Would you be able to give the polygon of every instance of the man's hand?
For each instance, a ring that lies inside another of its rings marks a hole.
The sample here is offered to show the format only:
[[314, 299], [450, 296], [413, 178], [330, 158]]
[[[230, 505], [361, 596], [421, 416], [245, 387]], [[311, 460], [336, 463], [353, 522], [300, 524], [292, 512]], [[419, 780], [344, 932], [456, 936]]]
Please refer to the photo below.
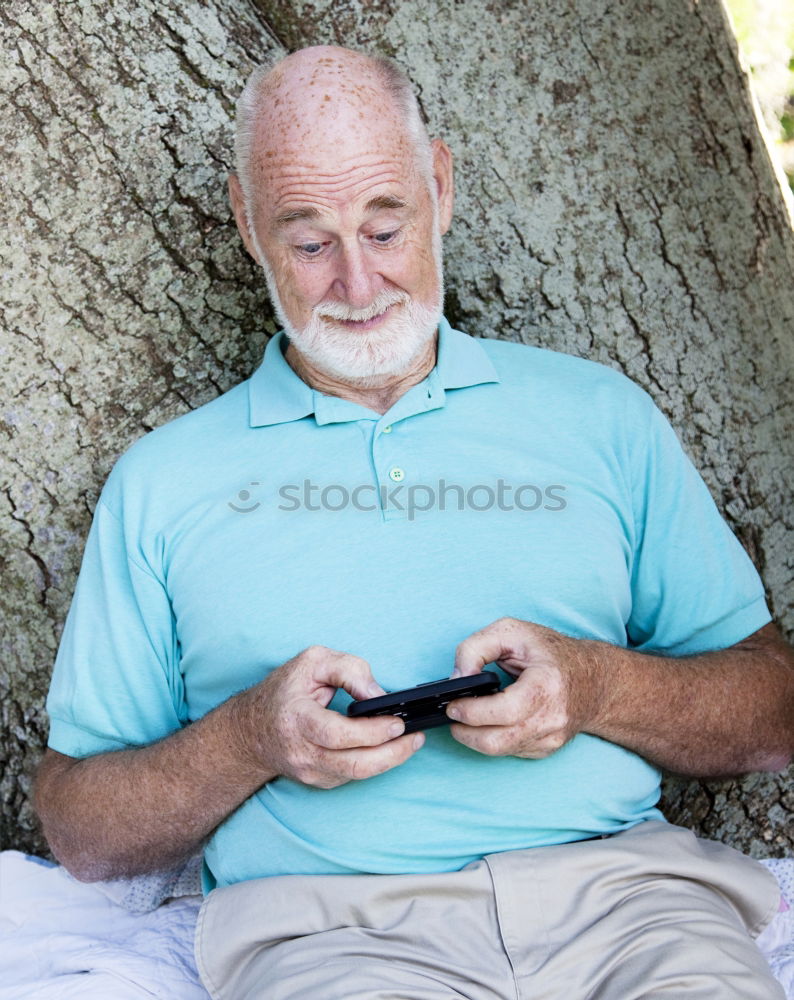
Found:
[[510, 618], [503, 618], [475, 633], [460, 644], [456, 652], [455, 673], [464, 676], [480, 672], [486, 664], [494, 662], [518, 680], [503, 691], [487, 697], [457, 699], [447, 708], [447, 714], [456, 721], [451, 727], [452, 737], [473, 749], [488, 755], [542, 758], [553, 753], [584, 728], [594, 716], [599, 698], [599, 687], [595, 662], [587, 658], [589, 642], [569, 638], [543, 626]]
[[380, 773], [404, 762], [424, 742], [421, 734], [399, 736], [404, 724], [395, 718], [352, 720], [326, 707], [339, 686], [357, 698], [384, 693], [374, 683], [368, 664], [357, 657], [313, 646], [275, 670], [257, 685], [232, 697], [201, 718], [152, 744], [76, 759], [48, 750], [36, 776], [35, 803], [53, 853], [77, 878], [87, 881], [124, 877], [171, 868], [191, 857], [217, 826], [263, 785], [282, 774], [325, 789]]
[[319, 646], [312, 646], [272, 672], [265, 680], [242, 696], [241, 708], [245, 722], [243, 729], [251, 753], [277, 776], [285, 776], [305, 784], [326, 789], [382, 773], [403, 763], [425, 742], [421, 733], [402, 736], [405, 724], [395, 717], [351, 719], [327, 707], [339, 687], [358, 700], [386, 693], [375, 681], [367, 662], [358, 657]]
[[794, 747], [794, 655], [771, 623], [729, 648], [683, 657], [651, 655], [591, 639], [573, 639], [536, 624], [504, 617], [462, 641], [456, 655], [456, 673], [463, 675], [475, 674], [493, 661], [518, 679], [504, 691], [487, 697], [451, 701], [446, 713], [455, 721], [450, 730], [458, 741], [484, 754], [540, 758], [550, 755], [578, 733], [585, 732], [624, 747], [671, 772], [694, 777], [733, 776], [755, 770], [780, 770], [789, 764]]

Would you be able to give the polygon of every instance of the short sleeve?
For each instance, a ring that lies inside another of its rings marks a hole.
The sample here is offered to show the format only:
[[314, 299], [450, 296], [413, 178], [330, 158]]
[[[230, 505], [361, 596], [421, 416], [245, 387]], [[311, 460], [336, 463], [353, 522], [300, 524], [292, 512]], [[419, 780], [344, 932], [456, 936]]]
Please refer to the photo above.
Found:
[[630, 646], [639, 650], [680, 656], [724, 648], [739, 642], [770, 621], [761, 580], [746, 552], [723, 520], [707, 488], [683, 450], [671, 426], [657, 408], [652, 405], [646, 438], [635, 453], [632, 472], [636, 546], [632, 569], [632, 611], [626, 628]]
[[82, 757], [110, 750], [148, 744], [180, 728], [185, 720], [184, 684], [179, 669], [179, 653], [171, 605], [163, 583], [141, 559], [136, 559], [122, 521], [101, 497], [96, 509], [71, 607], [67, 617], [53, 673], [47, 705], [50, 721], [49, 747], [66, 755]]

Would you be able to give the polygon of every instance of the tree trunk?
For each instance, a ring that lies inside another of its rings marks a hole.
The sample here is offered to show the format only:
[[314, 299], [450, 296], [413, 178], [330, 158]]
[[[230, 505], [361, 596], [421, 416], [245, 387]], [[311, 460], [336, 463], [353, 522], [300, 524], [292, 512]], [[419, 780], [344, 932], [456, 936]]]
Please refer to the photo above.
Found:
[[[433, 133], [446, 136], [456, 156], [459, 191], [455, 224], [446, 241], [448, 314], [453, 324], [478, 335], [518, 340], [586, 356], [621, 369], [649, 390], [672, 420], [719, 504], [763, 575], [773, 611], [790, 633], [794, 626], [791, 560], [792, 516], [787, 500], [794, 446], [792, 399], [794, 240], [718, 0], [512, 2], [337, 0], [137, 0], [5, 0], [0, 9], [5, 51], [15, 55], [0, 72], [6, 115], [3, 227], [5, 348], [0, 356], [6, 465], [3, 487], [2, 595], [0, 846], [43, 851], [28, 803], [31, 774], [46, 738], [43, 698], [95, 499], [116, 456], [145, 431], [211, 398], [251, 372], [275, 326], [262, 282], [242, 252], [226, 203], [225, 176], [231, 165], [233, 102], [251, 68], [270, 50], [333, 42], [385, 51], [410, 70]], [[666, 802], [669, 817], [759, 856], [794, 853], [794, 802], [787, 775], [718, 783], [668, 782]]]

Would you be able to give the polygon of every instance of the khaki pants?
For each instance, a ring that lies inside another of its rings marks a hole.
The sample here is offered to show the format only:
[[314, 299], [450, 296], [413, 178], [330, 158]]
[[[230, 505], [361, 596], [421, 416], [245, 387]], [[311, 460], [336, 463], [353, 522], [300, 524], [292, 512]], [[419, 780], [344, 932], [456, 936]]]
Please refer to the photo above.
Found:
[[258, 879], [213, 891], [204, 902], [197, 927], [196, 955], [203, 981], [214, 1000], [474, 1000], [626, 1000], [658, 996], [673, 1000], [779, 1000], [785, 996], [753, 940], [778, 910], [779, 890], [766, 868], [723, 845], [698, 839], [687, 830], [651, 821], [611, 838], [491, 855], [457, 872], [428, 875], [289, 876]]

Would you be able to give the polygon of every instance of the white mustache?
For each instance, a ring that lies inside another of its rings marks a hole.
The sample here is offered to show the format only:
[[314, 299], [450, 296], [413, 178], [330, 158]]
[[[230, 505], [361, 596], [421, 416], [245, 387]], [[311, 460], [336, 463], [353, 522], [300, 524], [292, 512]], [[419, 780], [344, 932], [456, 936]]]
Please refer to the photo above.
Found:
[[358, 309], [343, 303], [331, 302], [318, 306], [315, 311], [318, 316], [332, 319], [363, 322], [374, 318], [382, 314], [393, 304], [407, 303], [411, 300], [407, 294], [394, 290], [383, 290], [376, 297], [370, 305]]

